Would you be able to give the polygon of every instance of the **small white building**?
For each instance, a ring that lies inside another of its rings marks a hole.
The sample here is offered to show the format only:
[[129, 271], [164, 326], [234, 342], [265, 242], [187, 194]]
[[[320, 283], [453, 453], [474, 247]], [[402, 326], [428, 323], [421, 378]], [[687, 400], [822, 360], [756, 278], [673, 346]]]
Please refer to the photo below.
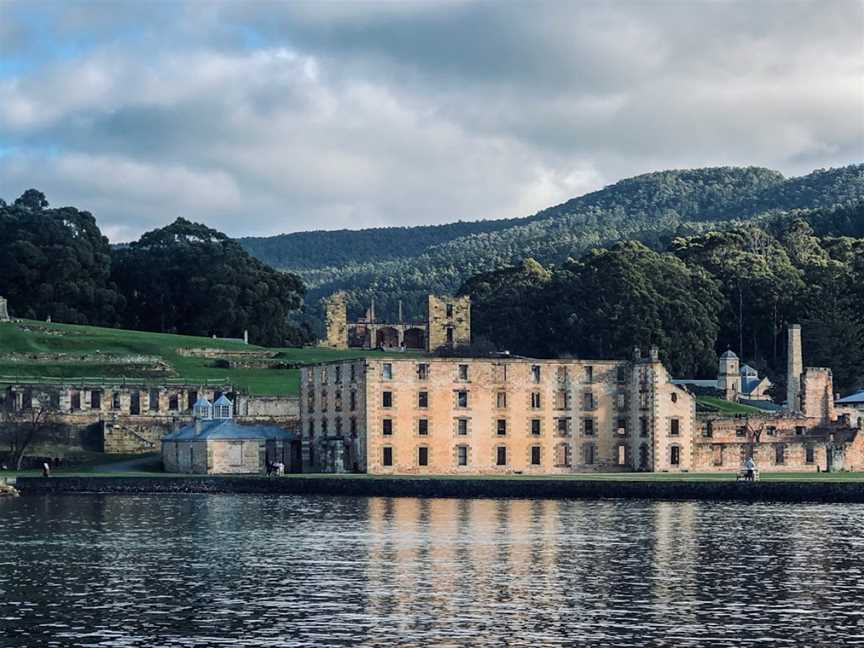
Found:
[[233, 403], [224, 394], [212, 404], [204, 398], [198, 399], [193, 408], [195, 422], [165, 436], [161, 440], [163, 467], [166, 472], [200, 474], [264, 474], [268, 464], [283, 463], [287, 472], [299, 472], [301, 468], [301, 448], [300, 441], [295, 434], [281, 427], [269, 425], [240, 425], [233, 418]]

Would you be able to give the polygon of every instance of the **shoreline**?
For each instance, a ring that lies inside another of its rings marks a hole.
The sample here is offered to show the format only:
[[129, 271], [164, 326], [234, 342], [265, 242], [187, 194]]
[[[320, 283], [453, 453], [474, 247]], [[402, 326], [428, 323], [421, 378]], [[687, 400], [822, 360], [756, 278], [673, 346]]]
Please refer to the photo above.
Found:
[[372, 497], [531, 499], [622, 499], [805, 502], [842, 503], [864, 503], [864, 482], [780, 481], [743, 482], [702, 480], [681, 481], [611, 480], [581, 480], [546, 478], [516, 480], [471, 478], [353, 477], [311, 477], [295, 476], [276, 478], [253, 476], [86, 476], [18, 477], [15, 486], [22, 495], [97, 494], [116, 495], [217, 493], [224, 494], [314, 495]]

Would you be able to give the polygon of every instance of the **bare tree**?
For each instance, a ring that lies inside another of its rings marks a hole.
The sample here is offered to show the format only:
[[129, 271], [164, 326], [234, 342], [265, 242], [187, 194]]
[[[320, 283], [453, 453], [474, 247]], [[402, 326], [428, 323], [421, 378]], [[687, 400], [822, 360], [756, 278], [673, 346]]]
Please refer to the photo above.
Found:
[[48, 394], [42, 394], [30, 398], [28, 402], [19, 404], [14, 394], [10, 394], [0, 408], [0, 437], [9, 443], [10, 462], [20, 472], [27, 449], [43, 439], [55, 421], [57, 408]]

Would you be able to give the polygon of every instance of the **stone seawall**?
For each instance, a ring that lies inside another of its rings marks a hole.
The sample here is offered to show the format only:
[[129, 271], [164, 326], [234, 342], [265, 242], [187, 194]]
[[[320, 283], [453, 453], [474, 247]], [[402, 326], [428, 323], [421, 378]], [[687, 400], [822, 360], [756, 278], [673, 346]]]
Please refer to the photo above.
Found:
[[282, 478], [193, 476], [125, 477], [71, 477], [19, 477], [16, 486], [23, 495], [67, 494], [72, 493], [128, 494], [201, 493], [316, 495], [401, 497], [583, 499], [610, 498], [673, 500], [727, 500], [748, 501], [864, 503], [864, 482], [801, 482], [785, 481], [752, 483], [724, 481], [653, 481], [542, 479], [403, 478], [351, 477], [315, 477], [287, 476]]

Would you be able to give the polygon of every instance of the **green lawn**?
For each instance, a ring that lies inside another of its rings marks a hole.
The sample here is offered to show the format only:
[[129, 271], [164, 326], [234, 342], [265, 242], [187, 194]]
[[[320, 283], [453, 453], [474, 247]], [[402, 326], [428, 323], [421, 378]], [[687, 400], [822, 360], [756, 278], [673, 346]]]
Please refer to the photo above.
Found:
[[701, 404], [706, 411], [715, 411], [725, 414], [764, 414], [764, 411], [752, 406], [735, 403], [717, 397], [709, 396], [697, 396], [697, 407]]
[[[230, 383], [241, 390], [255, 395], [276, 395], [297, 394], [299, 387], [299, 371], [295, 369], [221, 369], [213, 366], [214, 360], [181, 356], [177, 349], [188, 348], [213, 348], [231, 350], [264, 350], [257, 346], [197, 337], [28, 321], [0, 324], [0, 351], [24, 353], [107, 353], [119, 355], [135, 355], [158, 356], [173, 369], [171, 376], [125, 366], [103, 363], [60, 362], [42, 363], [0, 361], [0, 380], [19, 379], [23, 381], [47, 378], [109, 380], [126, 378], [158, 384], [171, 380], [178, 382], [201, 383], [208, 380]], [[306, 363], [363, 357], [378, 353], [360, 349], [343, 351], [310, 347], [271, 349], [280, 353], [279, 359], [286, 363]]]

